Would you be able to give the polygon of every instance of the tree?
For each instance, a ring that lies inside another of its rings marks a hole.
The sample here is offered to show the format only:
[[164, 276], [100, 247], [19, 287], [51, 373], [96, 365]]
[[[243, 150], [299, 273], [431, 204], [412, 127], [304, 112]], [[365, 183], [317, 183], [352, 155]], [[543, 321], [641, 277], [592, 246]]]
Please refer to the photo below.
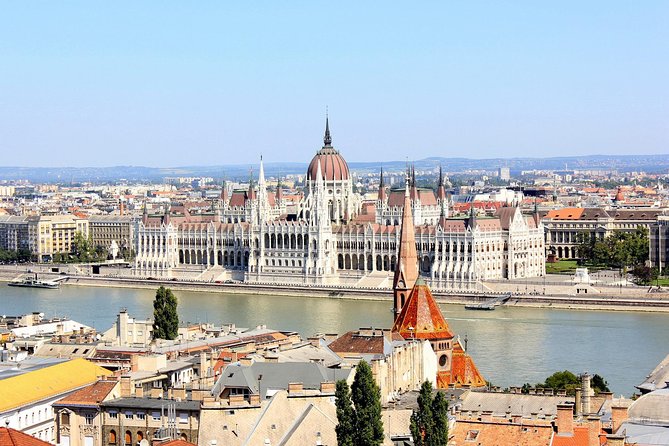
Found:
[[380, 390], [373, 377], [371, 368], [367, 362], [363, 360], [358, 365], [352, 388], [352, 400], [355, 408], [356, 434], [358, 438], [356, 446], [376, 446], [381, 444], [384, 438], [383, 431], [383, 427], [381, 415]]
[[606, 392], [610, 392], [610, 390], [608, 386], [608, 382], [601, 376], [599, 374], [595, 374], [592, 378], [591, 383], [592, 388], [594, 389], [596, 393]]
[[384, 436], [381, 415], [380, 391], [374, 379], [369, 364], [363, 360], [358, 365], [350, 395], [348, 384], [344, 381], [337, 382], [336, 393], [336, 403], [338, 423], [336, 429], [338, 445], [351, 446], [378, 446], [383, 442]]
[[432, 385], [427, 379], [422, 385], [417, 400], [418, 406], [417, 410], [414, 410], [411, 416], [410, 427], [415, 446], [429, 446], [433, 435], [434, 425], [434, 421], [432, 411]]
[[178, 332], [178, 325], [179, 323], [177, 311], [177, 297], [172, 293], [171, 289], [162, 286], [157, 290], [153, 305], [154, 307], [154, 314], [153, 335], [154, 339], [164, 339], [171, 340], [176, 339]]
[[432, 384], [427, 380], [422, 384], [418, 398], [418, 407], [412, 414], [410, 424], [410, 428], [415, 446], [446, 446], [448, 439], [448, 418], [447, 416], [448, 404], [442, 393], [437, 391], [433, 397]]
[[350, 389], [345, 380], [339, 380], [336, 384], [335, 400], [336, 406], [336, 412], [338, 423], [335, 429], [337, 437], [337, 446], [355, 446], [355, 413], [351, 403]]

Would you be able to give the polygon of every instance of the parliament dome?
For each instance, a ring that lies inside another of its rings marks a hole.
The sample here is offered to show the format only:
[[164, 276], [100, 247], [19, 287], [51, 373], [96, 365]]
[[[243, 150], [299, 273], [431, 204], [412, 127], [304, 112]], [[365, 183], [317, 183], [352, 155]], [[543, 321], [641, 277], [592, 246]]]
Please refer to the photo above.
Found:
[[347, 163], [338, 151], [332, 147], [332, 141], [329, 128], [329, 120], [326, 118], [326, 127], [324, 139], [324, 145], [322, 149], [318, 151], [310, 163], [307, 172], [307, 180], [314, 181], [317, 179], [318, 165], [319, 161], [321, 166], [321, 172], [325, 181], [335, 181], [348, 180], [350, 177], [349, 169]]

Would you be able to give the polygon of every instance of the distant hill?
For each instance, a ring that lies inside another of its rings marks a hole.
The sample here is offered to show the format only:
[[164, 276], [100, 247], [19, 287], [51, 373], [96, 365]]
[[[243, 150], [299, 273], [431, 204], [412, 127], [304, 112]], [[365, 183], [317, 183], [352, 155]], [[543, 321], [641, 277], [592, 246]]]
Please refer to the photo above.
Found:
[[[253, 171], [253, 176], [257, 176], [257, 164], [239, 164], [237, 165], [202, 166], [188, 166], [164, 168], [157, 168], [137, 166], [90, 167], [62, 167], [58, 168], [38, 167], [0, 167], [0, 180], [17, 180], [22, 179], [37, 182], [64, 183], [77, 182], [89, 182], [98, 183], [121, 180], [158, 182], [168, 176], [207, 176], [246, 181]], [[472, 169], [481, 170], [494, 170], [500, 167], [510, 167], [512, 174], [531, 169], [548, 170], [582, 170], [586, 169], [609, 170], [617, 170], [621, 172], [644, 171], [651, 173], [665, 172], [669, 171], [669, 155], [588, 155], [578, 156], [539, 158], [501, 158], [481, 159], [433, 157], [412, 161], [417, 169], [433, 168], [441, 165], [446, 172], [461, 172]], [[382, 167], [388, 171], [405, 169], [406, 161], [382, 161], [377, 162], [350, 162], [349, 166], [351, 170], [363, 173], [378, 171]], [[302, 174], [306, 172], [307, 163], [265, 163], [266, 176], [274, 177], [292, 174]]]

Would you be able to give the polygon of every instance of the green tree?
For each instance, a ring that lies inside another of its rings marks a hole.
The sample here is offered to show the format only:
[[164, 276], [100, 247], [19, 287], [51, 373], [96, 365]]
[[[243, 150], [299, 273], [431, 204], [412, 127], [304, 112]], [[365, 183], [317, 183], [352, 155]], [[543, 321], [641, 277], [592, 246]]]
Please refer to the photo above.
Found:
[[380, 390], [373, 377], [371, 368], [367, 362], [363, 360], [358, 365], [354, 381], [352, 387], [352, 400], [355, 408], [356, 434], [357, 437], [356, 446], [376, 446], [381, 444], [384, 438], [383, 431], [383, 427], [381, 415]]
[[448, 401], [442, 392], [437, 391], [432, 403], [432, 409], [434, 420], [433, 440], [432, 443], [433, 446], [446, 446], [448, 442]]
[[434, 421], [432, 411], [432, 385], [427, 379], [422, 385], [417, 399], [418, 409], [413, 411], [410, 421], [410, 428], [415, 446], [430, 446], [434, 428]]
[[335, 400], [336, 406], [336, 412], [338, 423], [335, 429], [337, 437], [337, 446], [355, 446], [355, 413], [351, 401], [350, 389], [345, 380], [339, 380], [336, 384]]
[[442, 393], [437, 391], [433, 396], [432, 384], [426, 380], [421, 387], [417, 402], [419, 407], [412, 414], [410, 422], [410, 428], [415, 446], [446, 446], [448, 439], [448, 418], [447, 416], [448, 404]]
[[595, 374], [592, 378], [591, 383], [592, 388], [594, 389], [596, 393], [606, 392], [610, 392], [610, 390], [608, 386], [608, 382], [601, 376], [599, 374]]
[[572, 392], [580, 385], [580, 380], [578, 376], [571, 372], [567, 370], [563, 371], [556, 372], [547, 378], [542, 386], [543, 387], [554, 389], [554, 390], [565, 389]]
[[178, 332], [178, 325], [179, 323], [177, 311], [177, 298], [172, 292], [170, 288], [166, 288], [162, 286], [157, 290], [153, 305], [154, 307], [154, 312], [153, 335], [154, 339], [164, 339], [171, 340], [176, 339]]

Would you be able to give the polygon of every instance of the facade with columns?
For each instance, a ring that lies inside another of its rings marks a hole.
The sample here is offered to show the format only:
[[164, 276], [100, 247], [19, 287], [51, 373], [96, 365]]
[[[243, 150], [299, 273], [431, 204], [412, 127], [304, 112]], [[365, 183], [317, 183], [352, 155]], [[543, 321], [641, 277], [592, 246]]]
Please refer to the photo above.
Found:
[[136, 256], [134, 273], [139, 276], [162, 278], [177, 277], [181, 272], [197, 270], [202, 280], [223, 280], [229, 278], [251, 282], [373, 286], [388, 286], [397, 265], [401, 221], [405, 192], [409, 195], [415, 227], [415, 238], [419, 273], [433, 287], [439, 289], [475, 289], [477, 281], [541, 276], [545, 273], [543, 225], [537, 215], [523, 215], [518, 208], [501, 208], [493, 218], [478, 218], [475, 214], [466, 219], [448, 218], [449, 201], [440, 180], [437, 191], [417, 188], [412, 173], [408, 173], [407, 189], [389, 191], [381, 186], [373, 219], [361, 218], [362, 197], [353, 191], [353, 182], [346, 161], [332, 146], [329, 128], [327, 124], [324, 144], [309, 165], [305, 188], [296, 204], [288, 207], [280, 187], [274, 192], [268, 191], [261, 159], [257, 185], [251, 184], [248, 190], [229, 192], [225, 187], [210, 213], [191, 215], [185, 207], [174, 205], [160, 215], [145, 215], [136, 224]]

